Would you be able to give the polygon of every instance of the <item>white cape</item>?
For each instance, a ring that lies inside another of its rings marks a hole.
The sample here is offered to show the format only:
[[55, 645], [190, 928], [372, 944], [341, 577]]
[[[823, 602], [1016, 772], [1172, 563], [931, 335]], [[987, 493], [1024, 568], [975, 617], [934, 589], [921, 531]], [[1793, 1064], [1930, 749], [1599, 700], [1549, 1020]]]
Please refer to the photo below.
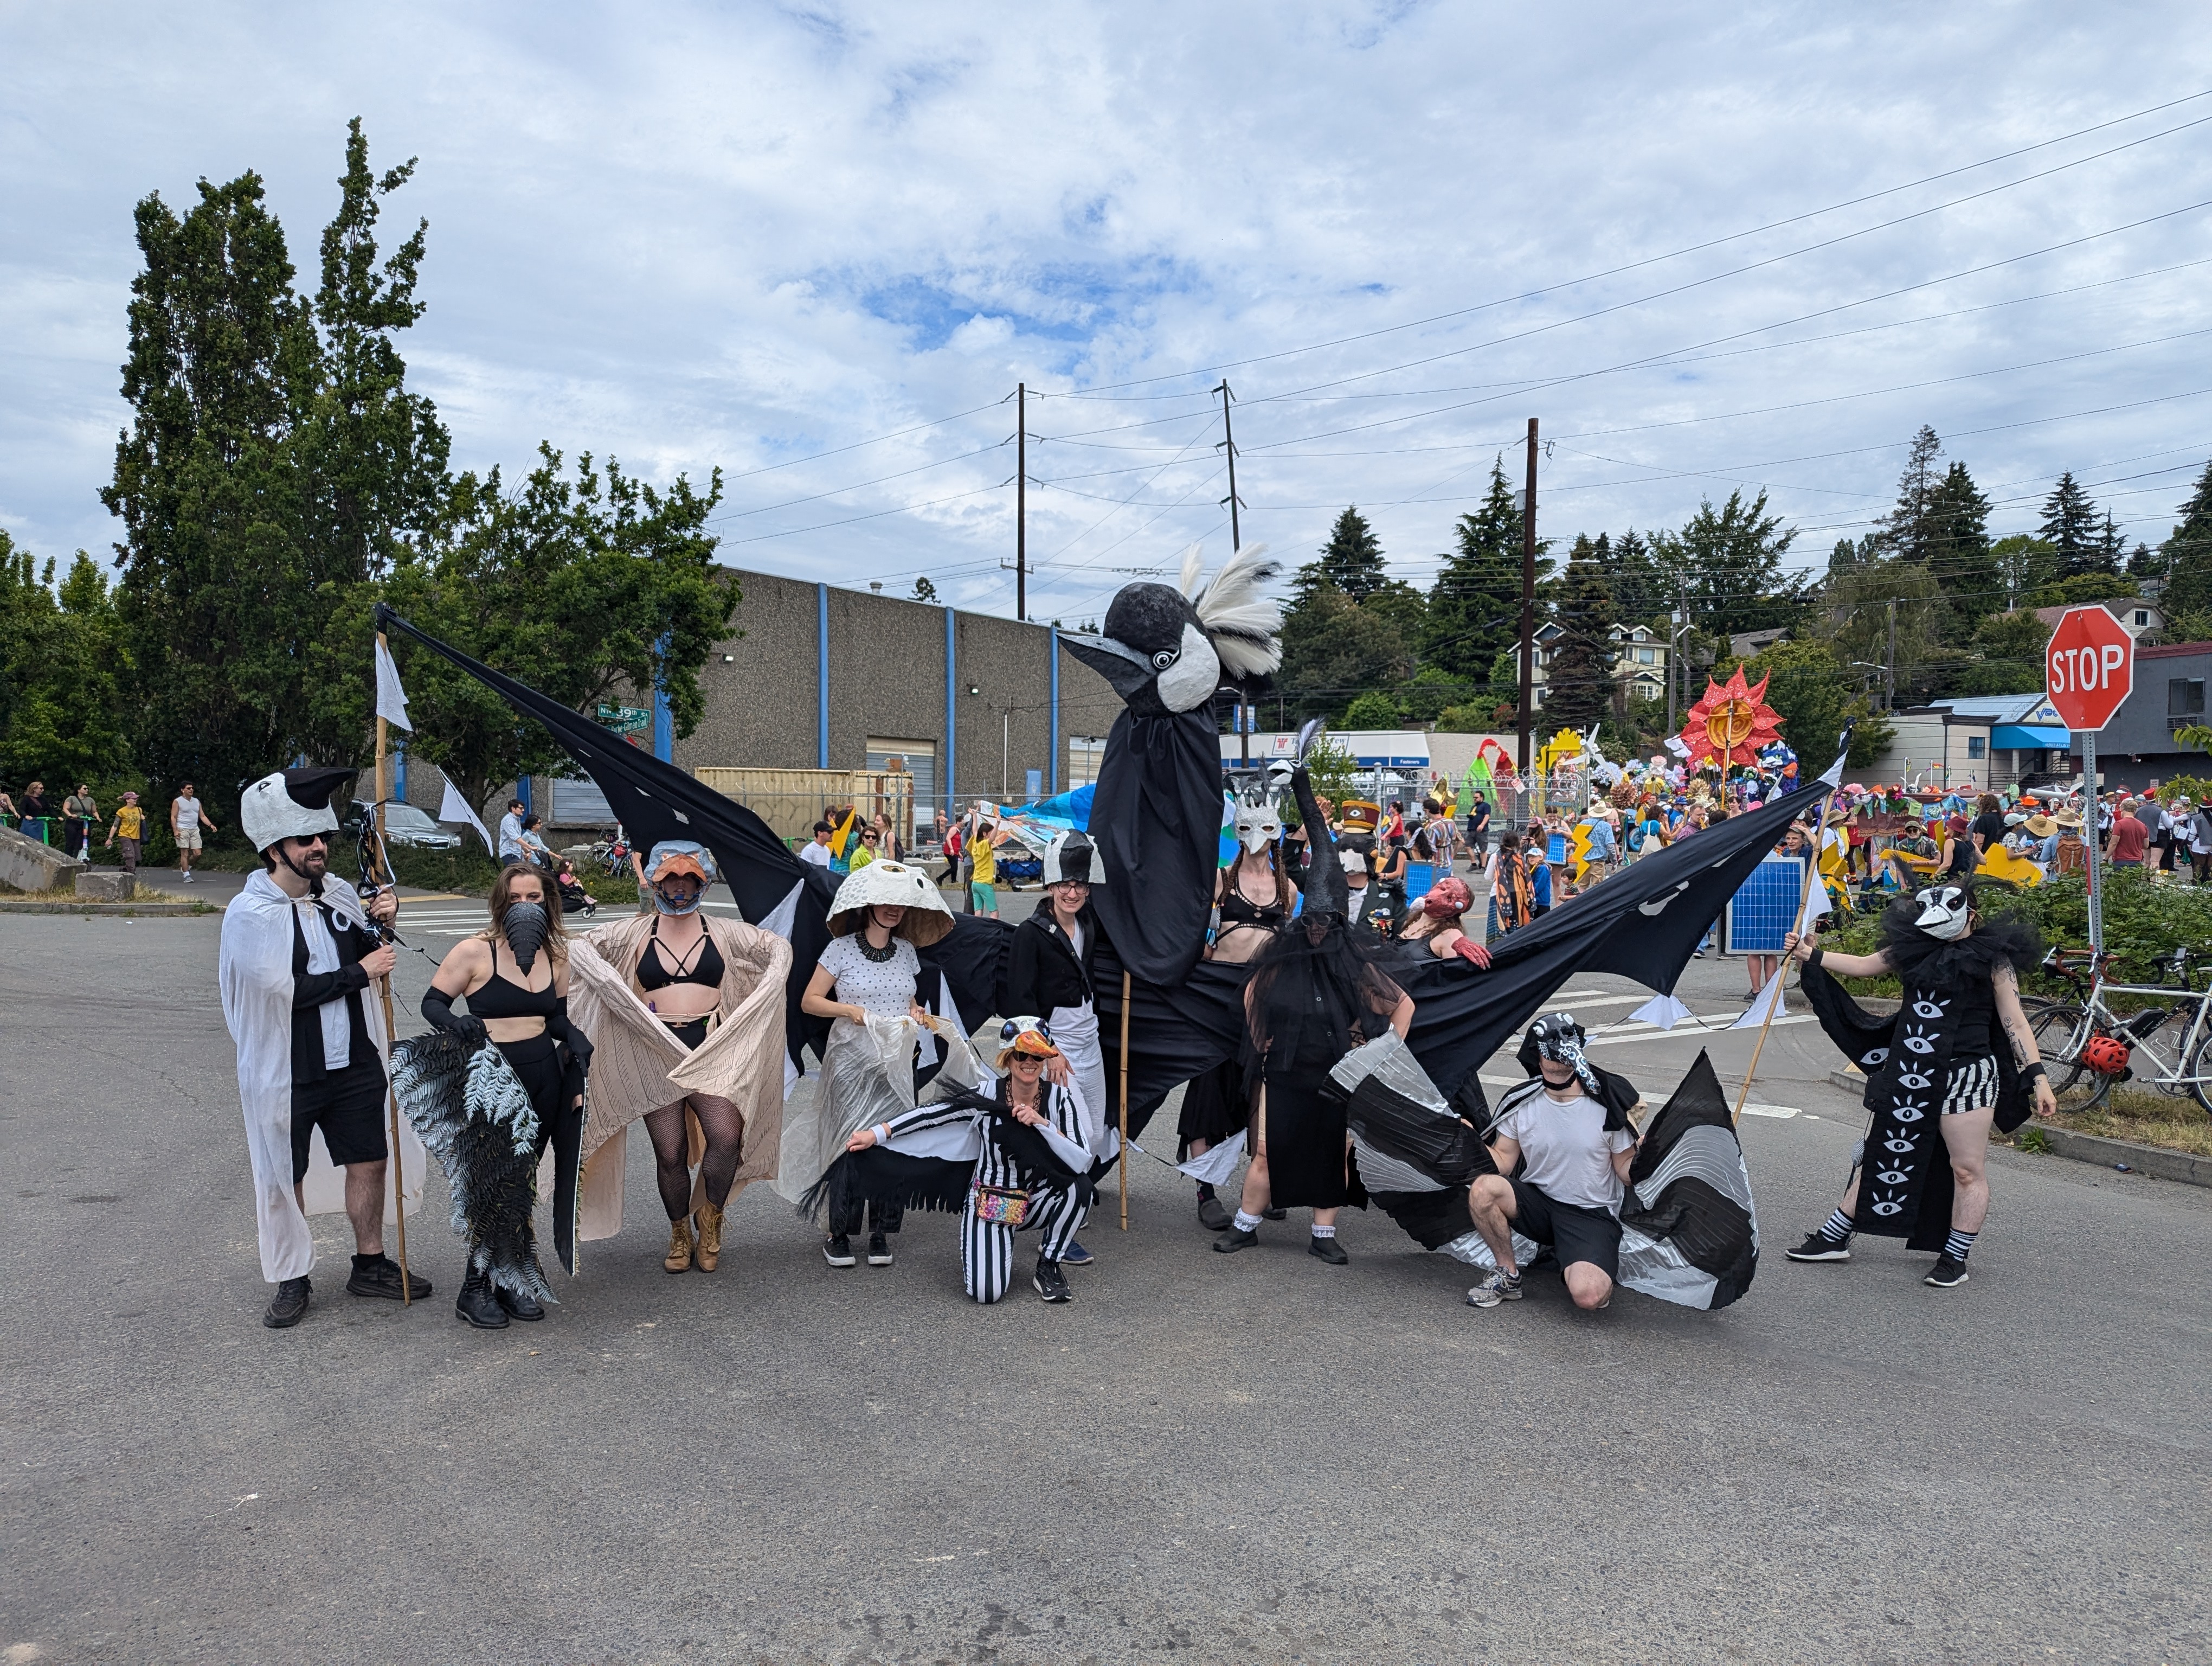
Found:
[[[305, 898], [296, 903], [260, 870], [227, 907], [221, 933], [219, 979], [225, 1018], [237, 1049], [239, 1086], [254, 1178], [259, 1250], [264, 1279], [272, 1283], [308, 1274], [314, 1258], [313, 1238], [292, 1186], [291, 1073], [293, 964], [292, 909], [313, 906]], [[388, 1167], [385, 1220], [396, 1223], [400, 1193], [410, 1213], [421, 1208], [426, 1153], [412, 1127], [402, 1119], [398, 1164]], [[308, 1213], [343, 1213], [343, 1174], [331, 1163], [319, 1128], [312, 1137], [309, 1167], [303, 1186]], [[366, 919], [357, 892], [342, 879], [325, 879], [324, 898], [339, 920], [362, 923]], [[385, 1031], [381, 1001], [365, 991], [362, 1005], [369, 1034], [389, 1070], [390, 1038]]]

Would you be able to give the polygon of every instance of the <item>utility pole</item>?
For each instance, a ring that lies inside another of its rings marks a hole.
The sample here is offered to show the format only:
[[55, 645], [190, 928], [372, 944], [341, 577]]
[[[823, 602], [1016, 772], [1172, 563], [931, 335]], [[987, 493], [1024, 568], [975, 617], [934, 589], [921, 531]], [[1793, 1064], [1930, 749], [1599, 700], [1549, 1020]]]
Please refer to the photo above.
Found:
[[1894, 710], [1896, 656], [1896, 599], [1891, 599], [1887, 604], [1887, 648], [1885, 671], [1885, 711]]
[[1525, 496], [1523, 513], [1522, 585], [1520, 629], [1520, 680], [1519, 684], [1517, 768], [1525, 783], [1531, 766], [1531, 742], [1533, 726], [1533, 640], [1534, 626], [1534, 591], [1536, 552], [1535, 522], [1538, 441], [1538, 419], [1532, 416], [1528, 423]]
[[1025, 503], [1026, 474], [1025, 454], [1025, 383], [1018, 383], [1017, 562], [1017, 618], [1020, 621], [1026, 619]]
[[1681, 640], [1686, 631], [1686, 621], [1684, 605], [1679, 599], [1670, 617], [1671, 628], [1668, 641], [1667, 729], [1670, 736], [1677, 733], [1677, 685], [1680, 669]]
[[1225, 378], [1213, 392], [1222, 397], [1225, 440], [1217, 445], [1216, 449], [1224, 450], [1228, 461], [1229, 494], [1224, 500], [1231, 511], [1232, 535], [1232, 551], [1242, 548], [1238, 519], [1239, 502], [1237, 493], [1235, 470], [1236, 451], [1231, 422], [1230, 405], [1234, 395]]
[[[1224, 451], [1228, 465], [1229, 493], [1226, 501], [1231, 511], [1233, 552], [1241, 549], [1241, 532], [1238, 516], [1239, 507], [1235, 477], [1236, 448], [1234, 445], [1230, 406], [1234, 396], [1225, 378], [1214, 392], [1221, 396], [1225, 439], [1215, 447]], [[1240, 763], [1245, 766], [1250, 764], [1249, 734], [1257, 708], [1248, 708], [1245, 690], [1241, 681], [1235, 685], [1235, 724], [1240, 738]]]

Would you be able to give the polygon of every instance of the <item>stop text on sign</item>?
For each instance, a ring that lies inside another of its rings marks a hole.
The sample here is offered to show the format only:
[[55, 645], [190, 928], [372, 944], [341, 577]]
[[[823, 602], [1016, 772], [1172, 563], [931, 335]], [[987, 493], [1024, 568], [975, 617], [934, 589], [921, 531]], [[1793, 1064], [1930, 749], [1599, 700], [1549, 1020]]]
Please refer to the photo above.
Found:
[[2125, 687], [2125, 680], [2121, 674], [2128, 661], [2127, 649], [2118, 644], [2108, 643], [2054, 650], [2049, 656], [2050, 694], [2055, 696]]

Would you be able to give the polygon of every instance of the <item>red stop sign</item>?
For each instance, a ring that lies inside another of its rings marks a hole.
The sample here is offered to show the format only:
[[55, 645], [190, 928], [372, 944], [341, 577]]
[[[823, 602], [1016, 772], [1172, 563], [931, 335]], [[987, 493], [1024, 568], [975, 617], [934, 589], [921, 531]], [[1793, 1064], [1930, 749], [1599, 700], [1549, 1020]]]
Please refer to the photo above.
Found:
[[2108, 610], [2092, 605], [2069, 610], [2057, 625], [2046, 650], [2046, 690], [2051, 703], [2070, 731], [2080, 733], [2101, 731], [2131, 691], [2135, 642]]

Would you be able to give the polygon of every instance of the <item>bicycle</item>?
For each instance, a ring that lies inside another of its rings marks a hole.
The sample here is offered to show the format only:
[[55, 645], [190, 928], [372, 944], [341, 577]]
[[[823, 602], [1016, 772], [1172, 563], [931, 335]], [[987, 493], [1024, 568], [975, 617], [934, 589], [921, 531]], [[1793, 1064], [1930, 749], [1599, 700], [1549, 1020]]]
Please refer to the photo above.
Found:
[[[2118, 1081], [2130, 1078], [2172, 1096], [2189, 1094], [2212, 1114], [2212, 984], [2201, 990], [2191, 986], [2199, 956], [2184, 945], [2156, 964], [2172, 981], [2138, 986], [2109, 980], [2107, 974], [2118, 957], [2081, 950], [2053, 949], [2042, 964], [2044, 971], [2069, 984], [2078, 998], [2074, 1000], [2037, 999], [2023, 1003], [2062, 1110], [2089, 1110], [2102, 1104]], [[2124, 1016], [2112, 1010], [2109, 995], [2145, 996], [2162, 1001]], [[2174, 1025], [2188, 1007], [2195, 1008], [2185, 1023]]]

